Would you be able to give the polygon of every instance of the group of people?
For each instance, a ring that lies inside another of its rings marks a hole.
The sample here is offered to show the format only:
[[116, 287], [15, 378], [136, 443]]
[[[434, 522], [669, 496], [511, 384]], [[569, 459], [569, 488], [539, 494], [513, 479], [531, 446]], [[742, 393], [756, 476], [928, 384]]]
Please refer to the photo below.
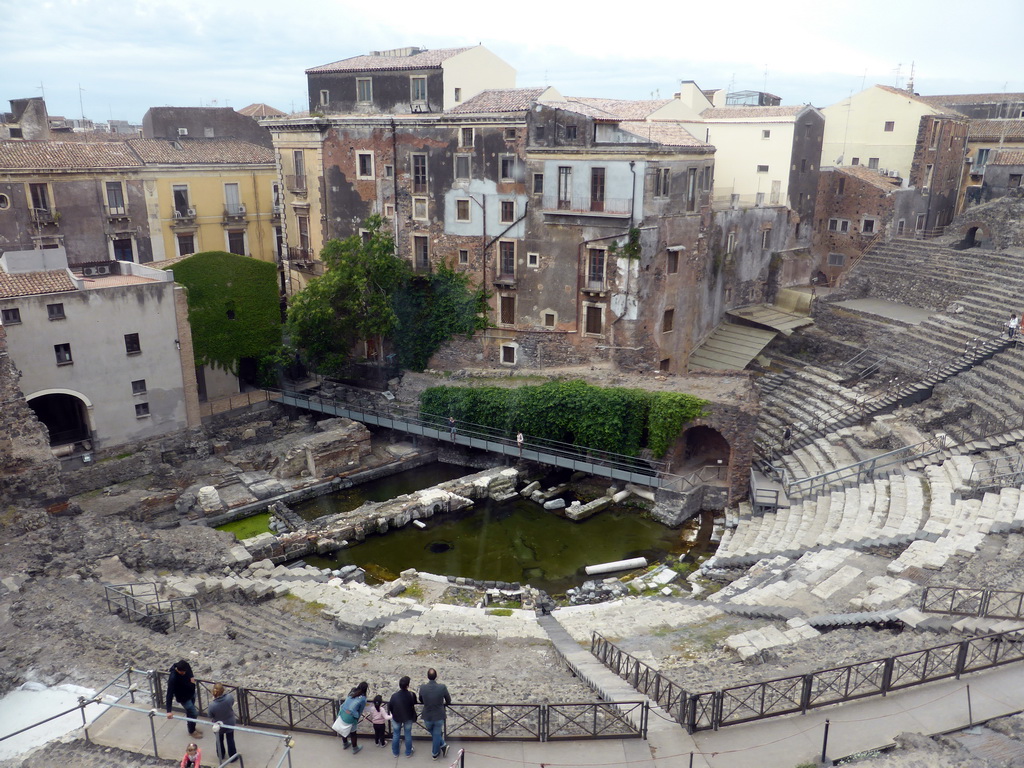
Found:
[[[410, 758], [415, 751], [412, 742], [412, 726], [421, 716], [423, 726], [431, 735], [432, 759], [447, 756], [448, 745], [444, 739], [445, 709], [452, 701], [446, 685], [438, 682], [436, 669], [427, 670], [427, 681], [419, 687], [418, 695], [409, 689], [411, 681], [409, 676], [400, 677], [398, 689], [385, 704], [382, 695], [377, 694], [368, 706], [367, 696], [368, 684], [363, 681], [352, 688], [341, 707], [333, 727], [343, 738], [343, 749], [351, 748], [354, 755], [363, 749], [358, 744], [357, 725], [363, 718], [373, 725], [375, 745], [382, 748], [387, 744], [387, 724], [392, 724], [392, 754], [398, 758], [404, 733], [405, 755]], [[417, 705], [422, 705], [422, 711], [417, 715]]]
[[[204, 736], [197, 723], [199, 712], [195, 703], [196, 695], [196, 681], [190, 664], [184, 659], [170, 666], [166, 695], [166, 711], [168, 719], [173, 717], [172, 705], [175, 700], [185, 709], [187, 719], [186, 724], [190, 738], [199, 739]], [[233, 728], [236, 724], [236, 717], [233, 709], [235, 701], [233, 695], [226, 692], [225, 686], [219, 682], [214, 684], [212, 691], [213, 699], [207, 707], [207, 714], [215, 724], [214, 729], [217, 735], [217, 746], [218, 764], [237, 753]], [[190, 742], [180, 764], [180, 768], [201, 768], [202, 752], [196, 742]]]

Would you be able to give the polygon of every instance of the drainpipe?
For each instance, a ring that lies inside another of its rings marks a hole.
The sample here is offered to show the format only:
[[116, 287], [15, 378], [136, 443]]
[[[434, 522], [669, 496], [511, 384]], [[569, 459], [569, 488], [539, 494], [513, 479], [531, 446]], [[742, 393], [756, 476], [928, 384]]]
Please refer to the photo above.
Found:
[[398, 192], [398, 175], [397, 152], [396, 125], [392, 117], [389, 122], [390, 123], [392, 152], [392, 196], [394, 208], [393, 225], [393, 234], [396, 244], [397, 249], [399, 237]]

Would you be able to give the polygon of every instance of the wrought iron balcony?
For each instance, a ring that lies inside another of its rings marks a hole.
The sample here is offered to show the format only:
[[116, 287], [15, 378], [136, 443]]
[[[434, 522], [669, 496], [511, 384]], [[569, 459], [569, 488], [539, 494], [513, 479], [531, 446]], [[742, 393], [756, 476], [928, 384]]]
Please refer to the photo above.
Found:
[[632, 212], [633, 202], [632, 198], [608, 198], [594, 199], [589, 195], [566, 198], [553, 195], [545, 195], [543, 199], [543, 212], [549, 214], [582, 215], [615, 216], [629, 216]]
[[59, 215], [57, 211], [46, 208], [32, 208], [31, 213], [33, 222], [38, 225], [56, 225], [59, 221]]
[[246, 214], [246, 209], [245, 204], [227, 204], [224, 209], [223, 216], [226, 221], [244, 221]]
[[294, 193], [305, 195], [307, 188], [306, 176], [304, 175], [285, 175], [285, 184], [288, 190]]
[[104, 206], [106, 215], [110, 219], [127, 219], [128, 217], [126, 206], [122, 205], [120, 206]]

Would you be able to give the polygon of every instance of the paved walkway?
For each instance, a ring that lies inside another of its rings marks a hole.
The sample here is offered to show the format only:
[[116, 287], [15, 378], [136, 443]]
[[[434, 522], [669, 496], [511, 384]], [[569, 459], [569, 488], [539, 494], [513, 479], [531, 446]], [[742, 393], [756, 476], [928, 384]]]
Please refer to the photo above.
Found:
[[[811, 712], [689, 735], [656, 708], [652, 708], [649, 739], [550, 742], [452, 741], [448, 759], [432, 765], [455, 764], [460, 749], [465, 751], [465, 768], [688, 768], [692, 751], [694, 768], [787, 768], [820, 758], [826, 717], [830, 722], [827, 756], [832, 759], [891, 745], [897, 735], [906, 731], [932, 735], [966, 727], [971, 724], [1024, 710], [1024, 664], [1014, 664], [953, 680], [932, 683], [881, 697], [876, 696]], [[111, 710], [90, 727], [90, 737], [97, 743], [151, 755], [154, 731], [160, 757], [179, 759], [189, 739], [180, 720], [169, 721], [159, 712], [151, 721], [145, 712]], [[388, 749], [375, 748], [370, 737], [360, 737], [365, 748], [357, 757], [343, 751], [337, 737], [295, 733], [292, 768], [320, 768], [338, 761], [392, 768], [430, 762], [428, 741], [417, 740], [414, 758], [394, 758]], [[279, 737], [239, 732], [237, 741], [247, 768], [276, 768], [284, 752]], [[210, 759], [215, 753], [213, 730], [207, 725], [201, 740], [206, 764], [215, 765]], [[579, 669], [584, 675], [594, 671], [588, 663]]]

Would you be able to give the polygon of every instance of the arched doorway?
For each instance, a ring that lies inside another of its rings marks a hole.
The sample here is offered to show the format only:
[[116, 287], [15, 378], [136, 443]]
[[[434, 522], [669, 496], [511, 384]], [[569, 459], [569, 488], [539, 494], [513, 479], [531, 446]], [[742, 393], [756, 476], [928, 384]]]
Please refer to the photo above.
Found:
[[724, 436], [717, 430], [708, 426], [695, 426], [685, 431], [682, 442], [682, 455], [678, 458], [682, 461], [675, 471], [685, 468], [691, 469], [703, 466], [719, 464], [723, 466], [728, 466], [731, 455], [730, 445]]
[[91, 435], [87, 412], [87, 405], [82, 398], [70, 393], [49, 393], [33, 397], [27, 401], [37, 417], [48, 429], [51, 447], [76, 443], [90, 439]]
[[962, 248], [966, 249], [974, 247], [978, 244], [976, 239], [978, 231], [978, 227], [971, 227], [966, 233], [962, 243]]

